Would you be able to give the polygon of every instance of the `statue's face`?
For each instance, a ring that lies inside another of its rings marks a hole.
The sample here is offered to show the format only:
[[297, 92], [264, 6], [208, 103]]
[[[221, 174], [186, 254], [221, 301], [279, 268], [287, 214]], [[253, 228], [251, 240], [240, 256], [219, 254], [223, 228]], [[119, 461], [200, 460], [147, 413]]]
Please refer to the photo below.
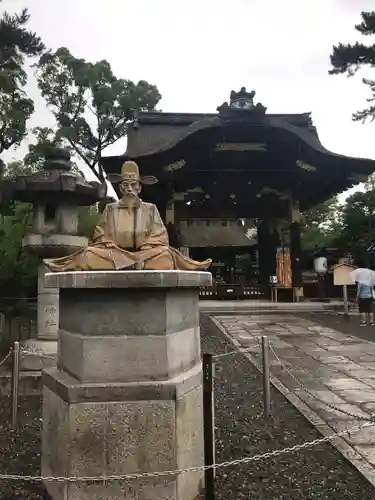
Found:
[[120, 191], [124, 198], [133, 198], [138, 196], [141, 191], [141, 185], [139, 181], [133, 180], [123, 180], [120, 184]]

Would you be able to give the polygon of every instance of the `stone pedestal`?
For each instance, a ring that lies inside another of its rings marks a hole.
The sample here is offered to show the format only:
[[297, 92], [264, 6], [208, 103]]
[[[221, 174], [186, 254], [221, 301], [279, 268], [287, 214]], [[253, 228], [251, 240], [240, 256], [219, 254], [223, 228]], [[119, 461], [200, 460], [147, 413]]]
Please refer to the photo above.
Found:
[[[121, 271], [109, 272], [93, 271], [91, 272], [59, 273], [46, 275], [46, 285], [60, 289], [60, 325], [57, 367], [43, 371], [43, 434], [42, 475], [47, 476], [106, 476], [168, 471], [203, 466], [203, 439], [202, 375], [200, 353], [199, 308], [199, 286], [211, 286], [211, 274], [203, 272], [167, 271]], [[46, 486], [54, 500], [94, 500], [99, 499], [124, 500], [199, 500], [204, 493], [203, 471], [170, 475], [121, 480], [55, 483], [48, 482]]]
[[[38, 269], [37, 325], [37, 338], [28, 340], [24, 343], [21, 361], [21, 369], [27, 371], [39, 371], [45, 368], [56, 364], [58, 331], [59, 327], [59, 289], [55, 287], [45, 287], [45, 275], [49, 270], [42, 261]], [[60, 257], [74, 252], [86, 246], [88, 242], [87, 238], [73, 234], [46, 234], [30, 233], [24, 238], [23, 243], [24, 248], [38, 255], [42, 259], [46, 257]], [[78, 216], [71, 207], [63, 205], [59, 210], [59, 215], [58, 219], [60, 224], [59, 230], [66, 230], [77, 231]], [[35, 211], [36, 229], [43, 231], [43, 212], [39, 206]]]
[[39, 266], [38, 273], [38, 292], [37, 315], [37, 325], [38, 339], [48, 341], [57, 341], [59, 325], [59, 288], [45, 287], [45, 275], [48, 271], [45, 265], [43, 263]]
[[37, 309], [37, 339], [31, 339], [26, 341], [23, 347], [24, 349], [21, 362], [21, 369], [29, 371], [38, 371], [49, 366], [55, 365], [57, 352], [57, 342], [59, 323], [59, 288], [45, 287], [45, 276], [47, 269], [45, 265], [41, 263], [38, 269], [38, 286]]

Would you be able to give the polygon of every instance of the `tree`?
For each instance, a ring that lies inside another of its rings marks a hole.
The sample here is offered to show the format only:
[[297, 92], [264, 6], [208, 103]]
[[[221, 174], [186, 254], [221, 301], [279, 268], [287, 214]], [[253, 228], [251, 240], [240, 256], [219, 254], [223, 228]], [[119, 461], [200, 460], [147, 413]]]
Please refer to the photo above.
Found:
[[38, 258], [23, 250], [22, 241], [30, 227], [32, 218], [31, 207], [26, 203], [15, 202], [12, 216], [6, 216], [0, 215], [0, 290], [8, 296], [17, 296], [29, 288], [35, 280], [37, 275]]
[[32, 57], [40, 55], [45, 48], [43, 43], [40, 38], [36, 34], [25, 27], [30, 18], [30, 16], [27, 9], [23, 9], [20, 14], [15, 14], [11, 15], [5, 11], [0, 20], [0, 71], [9, 71], [16, 74], [20, 78], [26, 79], [26, 74], [23, 69], [25, 57]]
[[153, 110], [161, 98], [157, 88], [142, 80], [136, 84], [129, 80], [116, 78], [113, 73], [110, 64], [105, 60], [94, 63], [75, 58], [66, 48], [61, 48], [54, 52], [49, 52], [42, 55], [36, 67], [38, 87], [56, 119], [57, 127], [57, 139], [63, 139], [71, 146], [77, 157], [81, 158], [91, 170], [101, 181], [105, 177], [99, 166], [99, 161], [104, 149], [126, 135], [128, 122], [132, 115], [134, 110]]
[[[13, 201], [11, 204], [11, 210], [0, 215], [0, 290], [2, 295], [11, 296], [18, 296], [27, 290], [35, 280], [37, 275], [37, 258], [22, 250], [22, 240], [31, 226], [32, 218], [32, 208], [30, 204]], [[7, 165], [4, 172], [4, 177], [8, 179], [31, 173], [32, 169], [21, 162], [16, 161]]]
[[[330, 58], [333, 68], [328, 72], [331, 74], [345, 74], [350, 77], [356, 74], [359, 69], [366, 67], [375, 68], [375, 43], [368, 45], [358, 42], [354, 44], [346, 44], [340, 43], [334, 47]], [[364, 121], [368, 118], [375, 120], [375, 81], [364, 77], [362, 81], [368, 87], [372, 96], [367, 99], [368, 107], [353, 114], [353, 120], [358, 121]], [[361, 12], [362, 21], [354, 27], [361, 35], [369, 37], [375, 35], [375, 11], [370, 12]]]
[[2, 179], [6, 180], [18, 178], [16, 177], [21, 176], [27, 175], [31, 173], [35, 170], [33, 166], [31, 166], [25, 165], [25, 163], [21, 161], [13, 161], [6, 165], [5, 165]]
[[99, 223], [100, 213], [98, 207], [98, 203], [89, 207], [80, 207], [78, 211], [78, 231], [81, 236], [85, 236], [90, 239], [92, 238], [95, 227]]
[[44, 51], [44, 46], [40, 38], [34, 33], [25, 27], [30, 16], [25, 8], [21, 13], [11, 15], [5, 12], [0, 19], [0, 154], [12, 147], [20, 144], [27, 132], [26, 124], [34, 110], [33, 101], [27, 97], [23, 89], [27, 81], [27, 77], [24, 67], [25, 58], [39, 55]]
[[[36, 142], [28, 146], [28, 152], [24, 159], [24, 164], [34, 170], [40, 169], [43, 167], [47, 150], [51, 147], [62, 147], [69, 150], [71, 154], [75, 153], [65, 139], [59, 135], [52, 129], [48, 127], [34, 127], [32, 132], [36, 140]], [[72, 167], [76, 167], [74, 163]]]
[[375, 242], [375, 222], [374, 218], [375, 212], [375, 190], [364, 192], [357, 192], [348, 198], [342, 212], [342, 230], [337, 242], [340, 247], [344, 248], [353, 255], [356, 260], [362, 263], [366, 261], [367, 251], [370, 245]]
[[302, 228], [301, 235], [301, 240], [302, 248], [307, 251], [318, 251], [330, 245], [339, 232], [340, 216], [338, 203], [336, 198], [332, 198], [322, 203], [302, 214], [301, 221]]

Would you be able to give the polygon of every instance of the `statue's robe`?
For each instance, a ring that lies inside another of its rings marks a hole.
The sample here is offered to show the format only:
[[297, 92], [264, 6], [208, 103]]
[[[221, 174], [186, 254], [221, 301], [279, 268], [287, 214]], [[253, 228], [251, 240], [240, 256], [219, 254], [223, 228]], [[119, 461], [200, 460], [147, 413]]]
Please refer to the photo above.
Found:
[[51, 272], [95, 270], [144, 269], [165, 270], [173, 269], [188, 270], [205, 270], [211, 265], [211, 259], [201, 262], [195, 261], [184, 256], [177, 250], [169, 246], [167, 231], [156, 206], [136, 198], [130, 206], [124, 200], [106, 205], [98, 224], [95, 229], [91, 245], [65, 257], [43, 260]]

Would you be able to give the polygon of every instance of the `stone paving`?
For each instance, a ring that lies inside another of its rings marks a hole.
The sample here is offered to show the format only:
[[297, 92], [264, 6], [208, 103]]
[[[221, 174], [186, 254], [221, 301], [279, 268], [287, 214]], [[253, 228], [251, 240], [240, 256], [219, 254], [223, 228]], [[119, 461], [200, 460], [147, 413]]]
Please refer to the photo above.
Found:
[[[320, 301], [303, 301], [298, 303], [288, 302], [281, 302], [275, 303], [268, 300], [257, 300], [253, 299], [249, 300], [206, 300], [200, 300], [200, 309], [202, 313], [221, 314], [234, 314], [243, 313], [254, 314], [267, 312], [271, 314], [277, 312], [283, 312], [291, 314], [298, 312], [334, 311], [343, 311], [344, 306], [342, 301], [318, 302]], [[349, 303], [349, 308], [357, 307], [356, 304]]]
[[[270, 363], [272, 376], [279, 380], [287, 390], [297, 396], [336, 433], [364, 423], [362, 419], [371, 417], [375, 412], [375, 343], [350, 336], [293, 315], [281, 314], [250, 314], [252, 315], [213, 316], [214, 321], [230, 336], [247, 349], [252, 357], [259, 362], [261, 358], [260, 336], [267, 336], [274, 351], [270, 350]], [[352, 462], [362, 458], [375, 468], [375, 425], [344, 436], [356, 456], [350, 457]]]

